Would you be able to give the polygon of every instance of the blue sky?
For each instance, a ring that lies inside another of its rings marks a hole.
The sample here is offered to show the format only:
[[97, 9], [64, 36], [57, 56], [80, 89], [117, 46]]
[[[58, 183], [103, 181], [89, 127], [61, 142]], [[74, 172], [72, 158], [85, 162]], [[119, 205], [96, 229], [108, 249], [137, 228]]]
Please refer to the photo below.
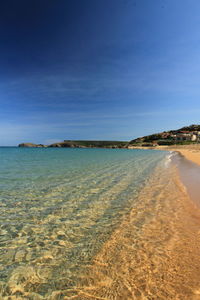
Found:
[[0, 18], [0, 145], [16, 145], [21, 142], [49, 143], [65, 139], [131, 140], [136, 137], [164, 130], [173, 129], [200, 122], [200, 2], [196, 0], [158, 0], [154, 1], [146, 0], [44, 0], [14, 1], [9, 0], [1, 2]]

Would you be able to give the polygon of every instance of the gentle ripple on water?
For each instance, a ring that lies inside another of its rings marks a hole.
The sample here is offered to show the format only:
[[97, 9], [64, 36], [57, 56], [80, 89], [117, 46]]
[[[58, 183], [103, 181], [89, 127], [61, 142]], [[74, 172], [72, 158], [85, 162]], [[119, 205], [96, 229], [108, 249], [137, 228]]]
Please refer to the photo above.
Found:
[[122, 217], [137, 205], [137, 195], [153, 170], [166, 154], [162, 152], [131, 150], [65, 149], [33, 149], [1, 148], [0, 153], [1, 166], [0, 171], [0, 258], [0, 286], [1, 294], [4, 298], [10, 295], [28, 297], [27, 299], [57, 299], [53, 293], [57, 290], [78, 286], [84, 266], [88, 265], [104, 244], [109, 238], [114, 229], [119, 225]]

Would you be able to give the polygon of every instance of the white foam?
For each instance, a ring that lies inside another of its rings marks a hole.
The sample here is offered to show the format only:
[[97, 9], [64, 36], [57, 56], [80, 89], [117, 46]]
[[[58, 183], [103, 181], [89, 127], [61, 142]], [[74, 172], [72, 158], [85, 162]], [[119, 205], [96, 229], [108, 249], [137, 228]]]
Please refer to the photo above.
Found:
[[165, 167], [169, 167], [170, 163], [171, 165], [172, 159], [176, 154], [177, 156], [177, 153], [173, 151], [168, 151], [170, 152], [165, 158], [165, 159], [164, 163]]

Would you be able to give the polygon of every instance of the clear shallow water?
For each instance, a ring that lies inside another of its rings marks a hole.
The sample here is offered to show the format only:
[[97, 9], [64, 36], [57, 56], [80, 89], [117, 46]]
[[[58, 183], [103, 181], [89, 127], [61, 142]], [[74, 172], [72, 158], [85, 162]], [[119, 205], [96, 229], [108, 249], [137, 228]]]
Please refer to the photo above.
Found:
[[121, 218], [133, 208], [137, 206], [137, 196], [152, 172], [159, 162], [165, 159], [166, 152], [147, 150], [71, 149], [0, 148], [0, 285], [1, 295], [20, 295], [29, 299], [37, 299], [38, 295], [47, 299], [54, 299], [54, 291], [67, 289], [79, 285], [84, 268], [89, 264], [110, 236], [113, 231], [120, 223]]

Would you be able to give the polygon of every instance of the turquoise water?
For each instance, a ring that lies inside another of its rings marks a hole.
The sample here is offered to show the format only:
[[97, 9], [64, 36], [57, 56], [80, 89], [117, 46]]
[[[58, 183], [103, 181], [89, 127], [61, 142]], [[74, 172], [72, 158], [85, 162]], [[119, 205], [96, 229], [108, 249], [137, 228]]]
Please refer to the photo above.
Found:
[[25, 299], [49, 299], [54, 299], [55, 291], [69, 289], [79, 285], [85, 269], [107, 240], [122, 218], [126, 214], [133, 208], [137, 206], [137, 196], [155, 167], [161, 162], [165, 160], [166, 152], [149, 150], [99, 149], [14, 148], [0, 148], [0, 295], [4, 297], [11, 295], [19, 295]]

